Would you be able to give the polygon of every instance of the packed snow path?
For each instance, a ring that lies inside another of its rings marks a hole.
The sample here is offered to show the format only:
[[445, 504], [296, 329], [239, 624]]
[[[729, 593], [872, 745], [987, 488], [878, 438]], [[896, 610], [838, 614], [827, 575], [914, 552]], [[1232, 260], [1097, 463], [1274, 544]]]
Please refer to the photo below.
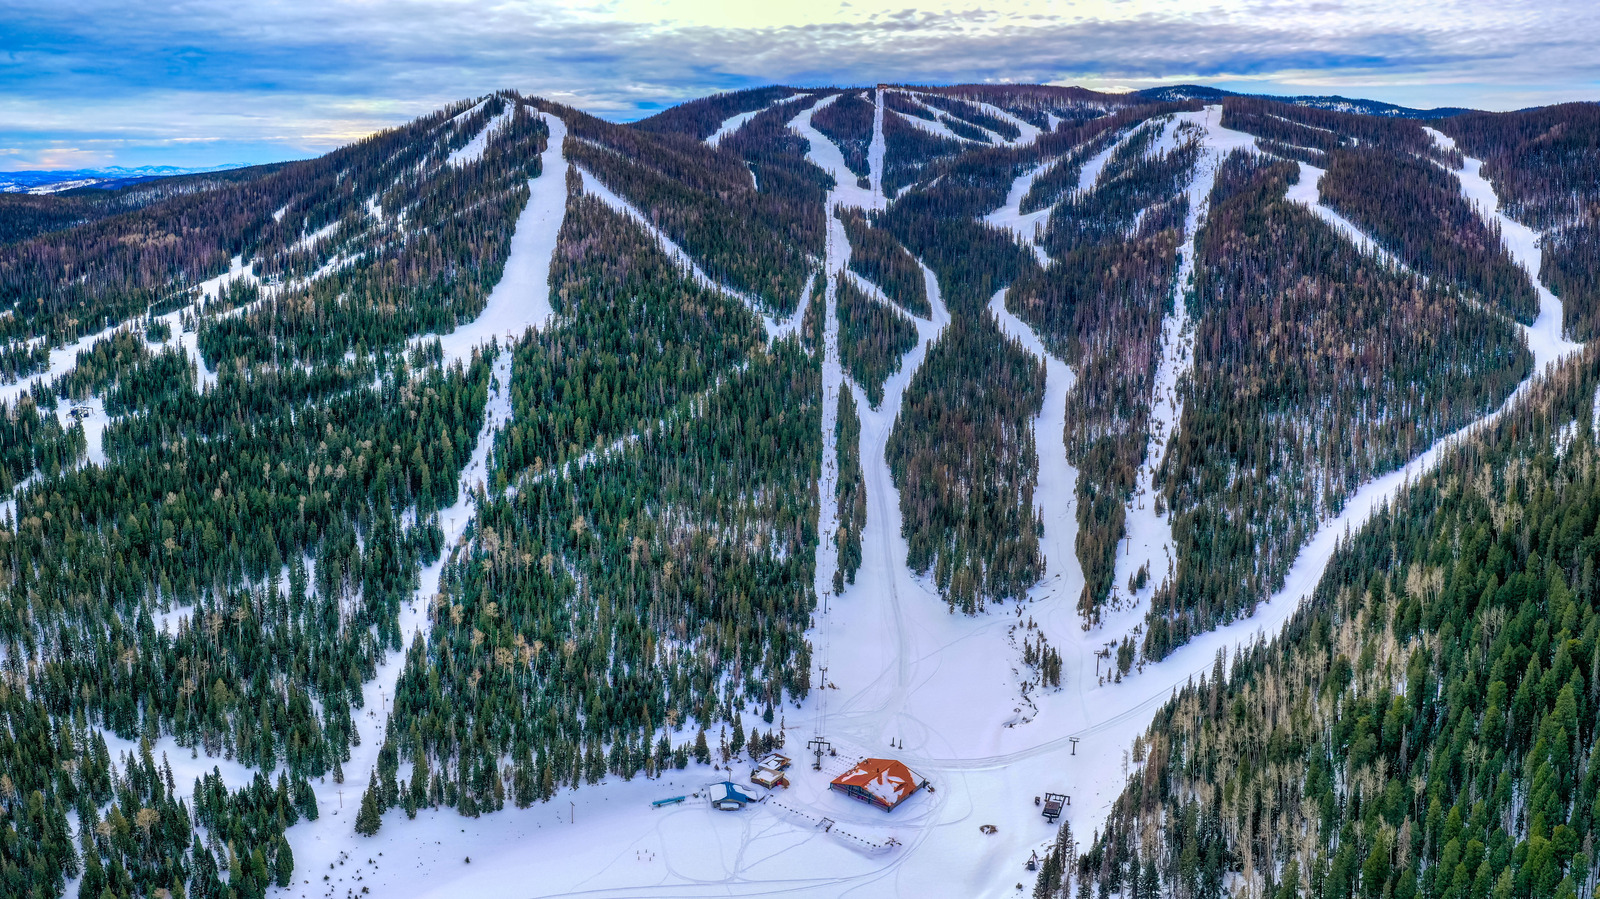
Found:
[[[1079, 151], [1075, 149], [1053, 159], [1047, 160], [1016, 177], [1009, 188], [1005, 205], [982, 217], [981, 221], [993, 227], [1009, 231], [1033, 252], [1040, 265], [1047, 268], [1055, 262], [1048, 255], [1042, 244], [1043, 234], [1051, 215], [1064, 197], [1058, 198], [1056, 202], [1027, 213], [1021, 212], [1021, 204], [1032, 189], [1035, 181], [1055, 166], [1066, 163], [1075, 157]], [[1080, 193], [1093, 190], [1111, 157], [1138, 129], [1134, 128], [1084, 162], [1079, 174], [1077, 189]]]
[[440, 337], [445, 365], [470, 361], [472, 350], [498, 337], [508, 343], [520, 338], [528, 327], [541, 328], [553, 315], [549, 294], [549, 270], [566, 208], [568, 164], [562, 150], [567, 130], [561, 119], [548, 113], [540, 113], [549, 130], [548, 145], [541, 155], [541, 175], [528, 181], [529, 197], [515, 224], [502, 276], [492, 289], [481, 313], [474, 321]]
[[1005, 307], [1008, 288], [996, 292], [989, 305], [1003, 333], [1016, 340], [1046, 364], [1046, 385], [1041, 409], [1033, 425], [1038, 463], [1038, 480], [1034, 495], [1037, 515], [1044, 525], [1040, 548], [1046, 565], [1040, 581], [1030, 590], [1028, 614], [1038, 619], [1047, 616], [1057, 632], [1070, 633], [1077, 628], [1076, 604], [1086, 581], [1076, 547], [1078, 529], [1076, 486], [1080, 472], [1068, 460], [1065, 440], [1067, 399], [1077, 379], [1074, 371], [1063, 361], [1049, 352], [1034, 330]]
[[[1491, 183], [1481, 175], [1482, 161], [1464, 156], [1464, 167], [1454, 172], [1461, 184], [1463, 196], [1471, 202], [1485, 219], [1498, 227], [1511, 256], [1526, 272], [1539, 297], [1539, 313], [1534, 323], [1524, 329], [1530, 350], [1534, 353], [1536, 371], [1543, 371], [1545, 367], [1581, 349], [1581, 345], [1567, 339], [1564, 332], [1564, 310], [1561, 302], [1540, 279], [1541, 259], [1539, 236], [1534, 230], [1505, 214]], [[1424, 128], [1446, 150], [1458, 150], [1453, 139], [1433, 128]]]
[[[841, 391], [847, 388], [840, 355], [836, 289], [840, 278], [852, 275], [848, 268], [851, 249], [838, 209], [844, 203], [841, 191], [854, 191], [849, 196], [861, 198], [855, 181], [836, 178], [837, 186], [827, 197], [825, 211], [827, 218], [824, 271], [824, 327], [822, 353], [823, 398], [822, 435], [823, 450], [818, 485], [820, 508], [814, 584], [815, 596], [824, 598], [831, 594], [834, 575], [838, 568], [840, 521], [837, 508], [838, 472], [837, 413]], [[818, 108], [837, 99], [837, 94], [800, 113], [789, 125], [811, 143], [808, 155], [815, 160], [828, 157], [829, 148], [838, 156], [837, 164], [843, 168], [843, 158], [836, 145], [810, 125], [810, 115]], [[880, 91], [875, 119], [874, 151], [869, 152], [870, 185], [881, 185], [883, 160], [881, 131], [882, 99]], [[853, 394], [859, 414], [868, 407], [859, 392]], [[874, 189], [867, 199], [882, 202], [882, 195]], [[909, 363], [902, 359], [902, 372]]]
[[705, 143], [714, 147], [719, 146], [723, 139], [736, 132], [758, 115], [774, 107], [810, 96], [807, 92], [800, 92], [783, 97], [757, 109], [736, 114], [724, 120], [713, 133], [705, 139]]
[[[989, 115], [1011, 124], [1020, 133], [1016, 139], [1010, 139], [988, 128], [925, 102], [922, 98], [930, 95], [915, 91], [900, 89], [899, 93], [911, 102], [936, 117], [949, 116], [981, 131], [987, 136], [990, 143], [996, 146], [1013, 147], [1025, 146], [1037, 141], [1043, 132], [1036, 126], [992, 104], [964, 97], [956, 97], [960, 102], [977, 108]], [[913, 115], [901, 115], [901, 119], [906, 122], [938, 136], [967, 143], [980, 143], [971, 139], [956, 134], [942, 121], [932, 121]]]
[[1014, 179], [1008, 191], [1005, 205], [983, 217], [981, 221], [993, 227], [1009, 231], [1031, 250], [1042, 267], [1048, 267], [1052, 261], [1041, 243], [1043, 229], [1054, 207], [1049, 205], [1025, 214], [1020, 209], [1023, 200], [1029, 194], [1037, 178], [1069, 157], [1063, 156], [1039, 164]]
[[[866, 188], [858, 186], [857, 177], [846, 165], [843, 154], [839, 147], [814, 127], [811, 122], [814, 113], [837, 101], [843, 94], [832, 94], [803, 110], [789, 122], [789, 127], [808, 141], [807, 158], [834, 178], [836, 183], [827, 200], [827, 206], [830, 211], [839, 206], [857, 207], [866, 210], [879, 210], [887, 207], [884, 195], [870, 186]], [[869, 163], [872, 167], [868, 185], [881, 185], [882, 155], [869, 152]], [[875, 113], [875, 129], [874, 144], [879, 141], [881, 117]]]
[[884, 162], [886, 151], [886, 143], [884, 135], [885, 90], [874, 90], [874, 109], [873, 132], [868, 152], [869, 174], [869, 184], [874, 197], [883, 200], [883, 188]]
[[495, 132], [505, 127], [511, 120], [517, 104], [507, 101], [503, 110], [488, 121], [480, 131], [471, 138], [467, 144], [451, 152], [447, 159], [449, 166], [462, 167], [480, 161], [487, 147], [488, 142]]
[[[1136, 476], [1134, 494], [1125, 509], [1125, 538], [1118, 556], [1111, 589], [1119, 601], [1113, 602], [1104, 619], [1108, 639], [1128, 634], [1143, 621], [1155, 589], [1174, 573], [1176, 548], [1169, 516], [1157, 514], [1155, 477], [1181, 419], [1183, 407], [1181, 384], [1193, 366], [1193, 325], [1188, 315], [1187, 294], [1194, 270], [1196, 237], [1208, 210], [1209, 197], [1222, 163], [1234, 150], [1255, 151], [1254, 137], [1221, 126], [1221, 108], [1213, 105], [1198, 112], [1180, 113], [1167, 123], [1163, 138], [1164, 143], [1185, 124], [1200, 128], [1199, 154], [1186, 192], [1188, 209], [1178, 256], [1179, 263], [1169, 299], [1169, 309], [1163, 320], [1161, 350], [1149, 400], [1149, 419], [1144, 459]], [[1147, 572], [1147, 584], [1130, 597], [1126, 585], [1142, 569]]]
[[[360, 746], [351, 746], [351, 760], [343, 765], [345, 784], [316, 783], [319, 817], [286, 830], [296, 864], [296, 878], [286, 893], [311, 899], [324, 899], [330, 886], [319, 879], [342, 860], [341, 855], [364, 858], [374, 855], [366, 840], [353, 832], [355, 816], [374, 769], [388, 722], [387, 697], [392, 694], [404, 666], [405, 651], [388, 652], [363, 690], [363, 708], [355, 711], [355, 725], [361, 736]], [[433, 619], [429, 610], [438, 591], [443, 568], [454, 548], [465, 545], [464, 535], [476, 514], [476, 493], [488, 483], [488, 456], [496, 433], [511, 418], [510, 393], [512, 350], [505, 348], [495, 357], [489, 396], [473, 453], [459, 476], [457, 502], [437, 514], [445, 540], [439, 557], [421, 571], [420, 583], [410, 602], [401, 608], [399, 630], [406, 645], [418, 637], [426, 643]], [[336, 868], [341, 878], [352, 878], [354, 865]], [[193, 781], [178, 777], [179, 786]], [[228, 779], [229, 786], [243, 785]], [[403, 826], [391, 821], [393, 830]]]
[[1325, 170], [1304, 162], [1299, 162], [1299, 177], [1297, 183], [1289, 187], [1285, 195], [1286, 200], [1300, 204], [1331, 226], [1363, 252], [1371, 254], [1387, 264], [1402, 268], [1406, 267], [1375, 240], [1347, 218], [1320, 202], [1320, 180], [1326, 174]]

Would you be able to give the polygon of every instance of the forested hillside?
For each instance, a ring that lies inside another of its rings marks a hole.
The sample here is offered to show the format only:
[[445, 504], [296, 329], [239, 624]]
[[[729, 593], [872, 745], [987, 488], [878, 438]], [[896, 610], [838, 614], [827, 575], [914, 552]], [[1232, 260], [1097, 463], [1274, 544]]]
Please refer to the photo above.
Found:
[[1508, 215], [1544, 234], [1542, 277], [1564, 302], [1566, 327], [1575, 337], [1586, 340], [1594, 337], [1600, 325], [1600, 267], [1596, 264], [1600, 257], [1600, 108], [1591, 103], [1575, 103], [1511, 113], [1472, 113], [1440, 122], [1440, 129], [1455, 138], [1465, 152], [1483, 161], [1482, 174], [1493, 182]]
[[1296, 164], [1259, 161], [1240, 155], [1226, 159], [1210, 199], [1210, 214], [1198, 240], [1193, 304], [1196, 314], [1195, 365], [1177, 435], [1164, 462], [1164, 503], [1173, 513], [1177, 554], [1174, 580], [1156, 593], [1145, 651], [1158, 658], [1193, 633], [1248, 612], [1278, 586], [1297, 552], [1320, 520], [1339, 511], [1347, 497], [1372, 475], [1398, 467], [1434, 441], [1497, 407], [1529, 370], [1531, 360], [1512, 324], [1453, 293], [1382, 264], [1285, 196], [1289, 179], [1299, 177]]
[[[1575, 342], [1600, 322], [1593, 179], [1595, 115], [1588, 105], [1443, 119], [1367, 115], [1265, 97], [1191, 99], [1027, 85], [769, 87], [704, 97], [626, 125], [511, 90], [455, 103], [314, 160], [165, 180], [124, 190], [0, 201], [0, 895], [251, 899], [271, 895], [410, 894], [447, 864], [544, 866], [549, 891], [662, 892], [723, 882], [694, 879], [720, 841], [743, 859], [807, 858], [827, 840], [873, 878], [910, 852], [942, 883], [1014, 892], [1011, 855], [1044, 854], [1037, 895], [1589, 897], [1594, 887], [1591, 746], [1600, 626], [1593, 609], [1594, 356]], [[744, 819], [699, 817], [705, 783], [746, 781], [746, 762], [826, 736], [844, 764], [888, 745], [936, 787], [872, 824], [792, 768], [793, 790], [754, 796]], [[1197, 641], [1220, 646], [1316, 589], [1283, 633], [1185, 682]], [[1071, 830], [1044, 840], [1016, 779], [1072, 791]], [[951, 833], [996, 820], [991, 859], [977, 864]], [[741, 861], [736, 877], [760, 889], [786, 882], [765, 861]], [[449, 844], [478, 825], [508, 842], [491, 854]], [[1371, 490], [1400, 490], [1399, 502], [1367, 525]], [[1094, 804], [1131, 746], [1126, 790]], [[477, 890], [454, 866], [439, 889]]]
[[1311, 599], [1280, 636], [1228, 660], [1219, 656], [1211, 673], [1183, 687], [1132, 751], [1136, 769], [1104, 828], [1064, 872], [1048, 865], [1034, 895], [1066, 895], [1074, 877], [1082, 884], [1076, 893], [1216, 897], [1244, 888], [1271, 897], [1578, 897], [1594, 890], [1596, 675], [1600, 653], [1595, 554], [1600, 476], [1595, 401], [1600, 365], [1589, 350], [1476, 440], [1464, 446], [1340, 549]]

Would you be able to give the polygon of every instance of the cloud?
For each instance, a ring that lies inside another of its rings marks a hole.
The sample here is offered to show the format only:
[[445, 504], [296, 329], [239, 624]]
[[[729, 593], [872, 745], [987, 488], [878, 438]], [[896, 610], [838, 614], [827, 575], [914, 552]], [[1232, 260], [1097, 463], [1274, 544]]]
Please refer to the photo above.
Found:
[[1252, 84], [1263, 90], [1298, 92], [1326, 87], [1413, 105], [1512, 105], [1589, 96], [1600, 81], [1600, 23], [1577, 3], [1444, 2], [1420, 12], [1375, 2], [1216, 2], [1205, 6], [1161, 0], [1055, 3], [1015, 0], [908, 7], [865, 2], [835, 7], [621, 0], [606, 5], [463, 0], [221, 2], [217, 0], [12, 0], [0, 31], [0, 141], [4, 145], [42, 150], [103, 139], [123, 141], [112, 153], [120, 163], [258, 161], [317, 153], [451, 101], [506, 86], [551, 97], [612, 118], [629, 119], [707, 92], [764, 84], [999, 81], [1144, 85], [1182, 80]]

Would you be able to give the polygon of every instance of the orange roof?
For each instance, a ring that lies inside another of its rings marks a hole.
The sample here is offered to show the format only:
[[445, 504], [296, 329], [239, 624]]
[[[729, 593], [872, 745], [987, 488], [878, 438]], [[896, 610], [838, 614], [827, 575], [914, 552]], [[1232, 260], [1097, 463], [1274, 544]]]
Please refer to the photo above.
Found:
[[861, 788], [891, 807], [907, 798], [919, 788], [923, 781], [903, 763], [896, 760], [873, 758], [864, 759], [855, 767], [832, 781], [835, 786]]

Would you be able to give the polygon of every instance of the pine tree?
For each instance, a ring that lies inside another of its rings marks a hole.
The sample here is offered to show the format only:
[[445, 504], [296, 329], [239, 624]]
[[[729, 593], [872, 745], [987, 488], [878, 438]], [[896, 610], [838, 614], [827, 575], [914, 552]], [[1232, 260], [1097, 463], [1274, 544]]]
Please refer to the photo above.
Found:
[[274, 856], [274, 862], [275, 884], [282, 889], [289, 886], [294, 868], [294, 861], [293, 854], [287, 839], [280, 837]]
[[366, 790], [364, 791], [355, 824], [355, 832], [369, 837], [376, 834], [382, 826], [382, 805], [378, 795], [379, 784], [374, 768]]

